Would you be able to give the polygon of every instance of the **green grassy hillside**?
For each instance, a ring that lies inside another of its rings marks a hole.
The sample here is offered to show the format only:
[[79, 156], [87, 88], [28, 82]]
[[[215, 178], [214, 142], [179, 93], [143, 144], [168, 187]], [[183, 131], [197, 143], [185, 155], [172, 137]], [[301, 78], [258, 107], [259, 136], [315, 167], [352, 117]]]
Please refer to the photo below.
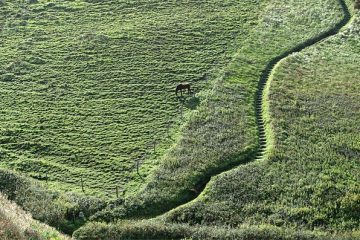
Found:
[[[299, 53], [294, 54], [282, 61], [276, 67], [266, 87], [264, 102], [264, 112], [267, 122], [267, 136], [270, 140], [269, 152], [264, 159], [242, 166], [218, 176], [213, 179], [200, 197], [189, 203], [177, 208], [154, 220], [125, 222], [120, 222], [108, 225], [96, 223], [90, 224], [77, 231], [75, 235], [80, 239], [89, 239], [99, 233], [115, 240], [119, 236], [126, 238], [154, 238], [159, 237], [171, 239], [189, 238], [194, 239], [359, 239], [359, 187], [360, 178], [358, 149], [360, 141], [358, 137], [359, 99], [358, 79], [359, 71], [359, 20], [357, 16], [347, 30]], [[126, 205], [122, 210], [115, 211], [116, 217], [129, 210]], [[351, 10], [352, 5], [347, 1]]]
[[[134, 165], [139, 160], [141, 176], [145, 177], [172, 142], [169, 132], [175, 132], [181, 119], [181, 112], [195, 107], [199, 99], [189, 99], [183, 107], [173, 92], [177, 83], [185, 81], [192, 83], [195, 91], [204, 90], [224, 66], [241, 43], [238, 39], [244, 39], [255, 23], [260, 6], [256, 1], [209, 1], [175, 2], [153, 1], [42, 1], [33, 4], [10, 0], [0, 5], [0, 52], [0, 87], [1, 91], [0, 138], [0, 166], [22, 172], [38, 179], [48, 178], [50, 186], [60, 190], [81, 191], [81, 178], [84, 183], [86, 193], [115, 198], [116, 185], [122, 189], [129, 183], [128, 191], [135, 191], [137, 183], [142, 181], [135, 173]], [[153, 142], [157, 142], [156, 153], [153, 152]]]
[[[356, 239], [359, 235], [360, 188], [359, 141], [359, 90], [357, 82], [359, 59], [359, 15], [352, 10], [352, 0], [274, 0], [144, 1], [53, 0], [23, 1], [9, 0], [0, 3], [0, 189], [36, 218], [71, 234], [76, 228], [75, 239], [347, 239]], [[174, 91], [177, 83], [186, 81], [192, 84], [196, 95], [177, 98]], [[350, 19], [350, 15], [356, 15], [340, 34], [335, 35]]]
[[135, 196], [125, 199], [125, 204], [114, 210], [110, 208], [102, 214], [98, 214], [97, 219], [102, 220], [109, 220], [113, 218], [136, 217], [147, 215], [152, 216], [166, 211], [194, 198], [201, 189], [201, 185], [213, 175], [240, 164], [255, 160], [255, 155], [259, 147], [259, 134], [255, 114], [255, 97], [258, 90], [258, 83], [266, 67], [271, 60], [314, 37], [335, 27], [345, 16], [344, 10], [338, 1], [289, 1], [280, 0], [264, 2], [265, 6], [262, 11], [256, 24], [251, 31], [222, 75], [215, 83], [212, 91], [206, 96], [206, 100], [201, 103], [196, 112], [192, 113], [187, 124], [181, 131], [181, 137], [165, 156], [161, 165], [156, 169], [150, 182]]

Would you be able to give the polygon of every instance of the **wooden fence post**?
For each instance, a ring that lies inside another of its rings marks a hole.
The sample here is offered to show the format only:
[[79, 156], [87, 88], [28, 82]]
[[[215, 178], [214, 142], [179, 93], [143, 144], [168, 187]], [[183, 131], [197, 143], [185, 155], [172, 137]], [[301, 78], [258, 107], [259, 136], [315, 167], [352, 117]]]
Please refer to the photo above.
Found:
[[82, 192], [85, 193], [84, 184], [82, 176], [81, 178], [81, 184]]
[[138, 175], [140, 175], [139, 172], [139, 167], [140, 161], [138, 158], [136, 161], [136, 170]]
[[154, 141], [153, 144], [153, 152], [156, 153], [156, 141]]

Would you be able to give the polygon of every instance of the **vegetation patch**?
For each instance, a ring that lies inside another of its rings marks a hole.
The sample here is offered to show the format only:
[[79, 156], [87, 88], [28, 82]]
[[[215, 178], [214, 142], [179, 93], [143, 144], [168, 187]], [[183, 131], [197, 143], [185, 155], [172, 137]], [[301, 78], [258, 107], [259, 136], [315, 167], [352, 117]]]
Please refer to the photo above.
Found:
[[33, 219], [30, 214], [25, 212], [14, 203], [8, 200], [4, 195], [0, 194], [0, 206], [1, 204], [0, 213], [0, 239], [5, 240], [64, 240], [71, 239], [61, 234], [54, 229]]

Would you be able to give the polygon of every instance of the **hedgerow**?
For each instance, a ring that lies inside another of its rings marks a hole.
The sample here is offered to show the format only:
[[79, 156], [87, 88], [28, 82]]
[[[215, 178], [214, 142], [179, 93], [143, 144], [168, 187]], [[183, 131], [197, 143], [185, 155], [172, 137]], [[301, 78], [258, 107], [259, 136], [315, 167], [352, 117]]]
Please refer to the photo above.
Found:
[[168, 240], [173, 239], [184, 239], [201, 240], [205, 239], [214, 240], [274, 240], [291, 240], [295, 239], [300, 240], [346, 240], [355, 239], [360, 236], [358, 232], [346, 234], [331, 234], [319, 231], [308, 231], [292, 229], [286, 229], [268, 225], [253, 226], [249, 225], [243, 225], [236, 228], [228, 228], [212, 226], [212, 227], [198, 225], [194, 226], [183, 224], [172, 224], [150, 220], [143, 221], [123, 221], [116, 223], [108, 224], [93, 222], [88, 224], [74, 233], [74, 238], [80, 240], [85, 240], [106, 239], [110, 240], [141, 239], [164, 239]]

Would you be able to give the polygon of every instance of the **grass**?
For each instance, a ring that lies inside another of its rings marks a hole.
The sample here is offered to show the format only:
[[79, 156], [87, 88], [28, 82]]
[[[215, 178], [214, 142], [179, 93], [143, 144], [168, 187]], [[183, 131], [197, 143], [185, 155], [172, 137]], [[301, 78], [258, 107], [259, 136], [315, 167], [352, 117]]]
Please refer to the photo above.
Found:
[[33, 219], [30, 214], [27, 213], [16, 205], [16, 204], [8, 200], [4, 195], [0, 194], [0, 203], [1, 207], [0, 212], [0, 239], [5, 240], [48, 240], [64, 240], [71, 239], [61, 234], [54, 229]]
[[[278, 56], [336, 26], [345, 15], [338, 0], [302, 1], [195, 1], [181, 2], [76, 0], [72, 1], [40, 1], [34, 4], [12, 1], [0, 4], [1, 44], [0, 68], [1, 100], [0, 167], [17, 171], [39, 180], [47, 180], [47, 186], [56, 190], [81, 192], [83, 184], [86, 194], [114, 199], [116, 186], [126, 193], [90, 219], [114, 223], [89, 223], [74, 233], [78, 239], [104, 238], [108, 239], [152, 237], [172, 238], [219, 239], [229, 232], [228, 239], [269, 239], [284, 238], [323, 239], [329, 236], [353, 238], [358, 237], [359, 219], [356, 214], [359, 210], [358, 139], [356, 126], [358, 97], [355, 79], [357, 67], [358, 22], [354, 21], [350, 31], [281, 62], [273, 73], [272, 84], [268, 89], [267, 121], [272, 129], [272, 151], [266, 160], [247, 164], [213, 178], [199, 198], [154, 220], [115, 223], [117, 219], [152, 217], [194, 199], [213, 175], [253, 160], [259, 146], [254, 104], [259, 79], [269, 62]], [[71, 217], [90, 206], [86, 218], [103, 208], [103, 203], [95, 201], [88, 206], [87, 197], [79, 198], [69, 193], [48, 192], [25, 184], [21, 192], [14, 193], [17, 202], [32, 213], [41, 213], [36, 217], [55, 225], [63, 222], [70, 233], [85, 222], [70, 224]], [[198, 94], [182, 103], [174, 95], [174, 85], [184, 80], [191, 82]], [[334, 56], [340, 45], [343, 52], [340, 59]], [[133, 166], [137, 160], [140, 164], [140, 177]], [[4, 175], [6, 186], [0, 189], [14, 188]], [[349, 112], [338, 104], [338, 99], [349, 108]], [[154, 141], [158, 143], [156, 151], [152, 150]], [[350, 55], [353, 62], [347, 62]]]
[[[255, 1], [230, 1], [226, 3], [218, 0], [181, 2], [145, 1], [49, 1], [41, 0], [31, 4], [25, 1], [9, 0], [0, 5], [0, 52], [0, 87], [1, 91], [0, 138], [0, 167], [18, 171], [40, 180], [48, 180], [48, 186], [56, 190], [81, 192], [84, 184], [85, 194], [116, 199], [116, 188], [127, 193], [136, 191], [143, 180], [158, 163], [167, 148], [173, 144], [181, 119], [181, 109], [195, 108], [201, 98], [188, 99], [183, 107], [173, 92], [177, 83], [185, 81], [192, 83], [196, 93], [206, 89], [209, 83], [230, 60], [234, 52], [242, 43], [237, 39], [244, 39], [257, 19], [257, 13], [262, 7]], [[139, 160], [141, 178], [137, 175], [134, 165]], [[152, 150], [156, 141], [156, 153]]]
[[[360, 100], [358, 78], [359, 73], [360, 25], [359, 13], [355, 13], [356, 16], [348, 28], [336, 36], [291, 56], [280, 63], [273, 75], [268, 95], [270, 122], [274, 136], [273, 152], [266, 161], [258, 162], [237, 168], [214, 179], [201, 198], [166, 215], [167, 221], [181, 223], [236, 227], [242, 224], [269, 224], [280, 227], [333, 232], [358, 232], [360, 228], [359, 208], [360, 204], [360, 167], [359, 162], [360, 154], [359, 124], [360, 112], [358, 104]], [[354, 239], [360, 237], [355, 234], [349, 238]]]
[[213, 175], [253, 159], [259, 145], [257, 128], [254, 107], [254, 101], [257, 90], [259, 78], [269, 61], [298, 45], [332, 28], [341, 21], [344, 13], [338, 1], [305, 1], [299, 2], [280, 1], [263, 2], [266, 4], [247, 38], [242, 40], [241, 46], [221, 76], [216, 81], [212, 90], [206, 96], [206, 100], [202, 101], [196, 112], [190, 114], [188, 122], [181, 130], [181, 137], [164, 157], [163, 162], [154, 172], [152, 179], [138, 194], [126, 199], [124, 205], [116, 209], [110, 208], [96, 215], [95, 219], [109, 221], [115, 218], [153, 216], [164, 212], [196, 197], [203, 184]]

